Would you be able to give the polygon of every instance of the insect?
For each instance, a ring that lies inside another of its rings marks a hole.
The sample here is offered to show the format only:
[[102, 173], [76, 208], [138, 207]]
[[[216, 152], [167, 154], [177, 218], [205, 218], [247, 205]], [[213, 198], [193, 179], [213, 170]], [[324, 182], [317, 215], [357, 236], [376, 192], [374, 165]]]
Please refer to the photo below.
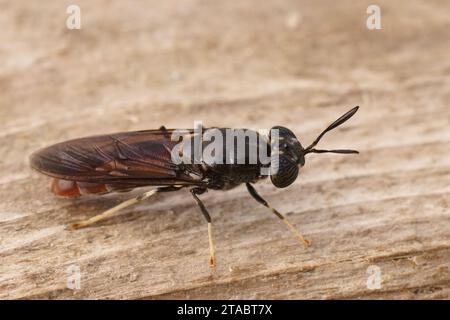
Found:
[[[326, 133], [342, 124], [353, 116], [359, 108], [354, 107], [327, 127], [308, 147], [304, 148], [291, 130], [278, 126], [271, 128], [278, 130], [278, 148], [271, 149], [271, 135], [264, 139], [260, 134], [255, 132], [260, 141], [267, 144], [271, 160], [269, 164], [255, 163], [251, 164], [247, 161], [240, 165], [238, 160], [231, 164], [198, 162], [190, 163], [175, 163], [171, 154], [178, 142], [171, 139], [174, 129], [161, 128], [157, 130], [149, 130], [101, 135], [71, 140], [56, 144], [32, 153], [30, 161], [32, 168], [52, 178], [51, 190], [55, 195], [72, 198], [84, 195], [94, 194], [98, 195], [113, 192], [124, 192], [141, 187], [155, 186], [156, 188], [145, 192], [95, 216], [69, 225], [69, 229], [77, 229], [89, 226], [114, 214], [120, 210], [149, 198], [158, 193], [188, 189], [207, 222], [209, 245], [209, 266], [215, 266], [215, 249], [212, 232], [212, 221], [209, 213], [199, 196], [208, 190], [228, 190], [242, 184], [246, 185], [248, 191], [255, 200], [272, 211], [295, 235], [306, 247], [311, 244], [285, 217], [258, 194], [252, 184], [269, 176], [273, 185], [278, 188], [284, 188], [290, 185], [297, 179], [300, 167], [305, 164], [305, 155], [312, 153], [327, 153], [354, 154], [359, 152], [346, 149], [328, 150], [314, 149], [317, 144]], [[195, 135], [192, 129], [184, 132], [183, 138], [190, 142]], [[261, 175], [261, 169], [268, 166], [277, 168], [268, 175]], [[250, 155], [246, 154], [243, 160], [248, 160]], [[225, 151], [223, 157], [230, 157]], [[220, 132], [227, 128], [218, 128]]]

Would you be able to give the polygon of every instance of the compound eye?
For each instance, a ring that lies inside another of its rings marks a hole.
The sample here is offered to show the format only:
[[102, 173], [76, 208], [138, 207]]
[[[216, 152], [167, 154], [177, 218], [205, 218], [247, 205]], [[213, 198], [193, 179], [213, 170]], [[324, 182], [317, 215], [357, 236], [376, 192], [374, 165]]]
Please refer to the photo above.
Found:
[[290, 154], [297, 158], [297, 162], [301, 165], [304, 165], [304, 159], [303, 148], [301, 144], [298, 140], [293, 132], [287, 128], [280, 126], [272, 127], [269, 136], [272, 144], [272, 130], [278, 130], [278, 135], [279, 141], [278, 139], [279, 147], [280, 151], [286, 154]]
[[270, 177], [273, 184], [278, 188], [284, 188], [290, 185], [295, 181], [298, 176], [299, 170], [298, 165], [292, 158], [282, 154], [278, 154], [271, 157], [271, 172], [272, 172]]

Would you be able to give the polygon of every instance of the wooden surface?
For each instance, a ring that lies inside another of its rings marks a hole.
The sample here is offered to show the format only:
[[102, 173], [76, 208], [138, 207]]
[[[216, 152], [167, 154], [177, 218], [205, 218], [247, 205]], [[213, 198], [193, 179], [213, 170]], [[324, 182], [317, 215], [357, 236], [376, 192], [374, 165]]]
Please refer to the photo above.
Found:
[[[449, 298], [450, 294], [450, 108], [450, 30], [449, 1], [377, 1], [382, 11], [382, 31], [366, 29], [366, 8], [373, 1], [341, 1], [333, 7], [329, 1], [229, 1], [77, 1], [82, 11], [82, 30], [65, 29], [67, 1], [1, 1], [0, 6], [0, 169], [0, 297], [8, 299], [25, 298], [226, 298], [266, 298], [285, 299], [308, 298]], [[188, 192], [160, 195], [94, 227], [74, 232], [63, 230], [67, 223], [90, 217], [137, 193], [74, 200], [57, 199], [48, 190], [49, 179], [29, 170], [28, 154], [41, 147], [70, 138], [110, 132], [165, 127], [192, 127], [194, 120], [202, 120], [206, 126], [268, 128], [277, 124], [291, 128], [306, 145], [328, 124], [355, 104], [362, 107], [353, 120], [321, 141], [321, 147], [360, 149], [360, 156], [310, 155], [299, 179], [287, 189], [278, 190], [267, 182], [256, 186], [260, 193], [294, 223], [314, 244], [305, 250], [278, 219], [248, 196], [244, 186], [228, 192], [210, 192], [201, 196], [213, 216], [218, 261], [215, 270], [209, 269], [206, 223]], [[73, 290], [66, 287], [69, 266], [81, 268], [81, 289]], [[381, 288], [367, 288], [370, 266], [380, 271]]]

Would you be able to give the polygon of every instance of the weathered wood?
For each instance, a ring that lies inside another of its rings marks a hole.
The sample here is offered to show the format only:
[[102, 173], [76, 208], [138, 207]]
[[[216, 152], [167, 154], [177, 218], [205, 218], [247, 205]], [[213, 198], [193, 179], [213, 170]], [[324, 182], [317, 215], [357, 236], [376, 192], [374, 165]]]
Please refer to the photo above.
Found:
[[[450, 34], [450, 3], [426, 1], [378, 1], [382, 11], [382, 30], [369, 31], [365, 26], [366, 10], [371, 1], [340, 1], [337, 7], [326, 1], [234, 1], [193, 1], [106, 2], [78, 1], [82, 11], [82, 30], [65, 29], [66, 6], [52, 1], [0, 1], [0, 62], [0, 169], [0, 298], [148, 298], [289, 298], [450, 298], [450, 156], [450, 99], [448, 45]], [[122, 214], [88, 229], [71, 232], [63, 229], [67, 223], [92, 216], [137, 193], [75, 200], [56, 199], [48, 190], [48, 179], [28, 169], [28, 155], [37, 148], [70, 138], [119, 131], [165, 127], [191, 127], [196, 119], [208, 126], [268, 128], [276, 124], [291, 128], [306, 145], [330, 122], [356, 104], [362, 107], [353, 120], [320, 142], [323, 147], [359, 149], [360, 156], [309, 155], [297, 182], [285, 190], [277, 190], [267, 182], [255, 187], [275, 207], [286, 214], [313, 243], [305, 250], [280, 221], [246, 194], [245, 186], [228, 192], [210, 192], [201, 196], [213, 216], [218, 265], [213, 271], [207, 266], [208, 244], [206, 223], [188, 192], [157, 195], [155, 199], [125, 210]], [[81, 273], [81, 289], [67, 289], [68, 266], [79, 266]], [[381, 288], [371, 289], [367, 287], [370, 265], [381, 271]]]

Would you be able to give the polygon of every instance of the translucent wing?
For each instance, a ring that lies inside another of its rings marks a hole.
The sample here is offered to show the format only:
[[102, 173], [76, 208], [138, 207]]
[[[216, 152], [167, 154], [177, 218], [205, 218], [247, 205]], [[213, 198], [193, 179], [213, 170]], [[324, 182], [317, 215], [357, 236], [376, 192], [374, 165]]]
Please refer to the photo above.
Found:
[[120, 133], [83, 138], [62, 142], [35, 152], [31, 157], [31, 167], [49, 176], [70, 181], [101, 183], [131, 187], [157, 185], [204, 185], [201, 168], [197, 165], [178, 165], [173, 163], [171, 157], [171, 150], [179, 141], [171, 141], [172, 130], [163, 129], [157, 130], [150, 130]]

